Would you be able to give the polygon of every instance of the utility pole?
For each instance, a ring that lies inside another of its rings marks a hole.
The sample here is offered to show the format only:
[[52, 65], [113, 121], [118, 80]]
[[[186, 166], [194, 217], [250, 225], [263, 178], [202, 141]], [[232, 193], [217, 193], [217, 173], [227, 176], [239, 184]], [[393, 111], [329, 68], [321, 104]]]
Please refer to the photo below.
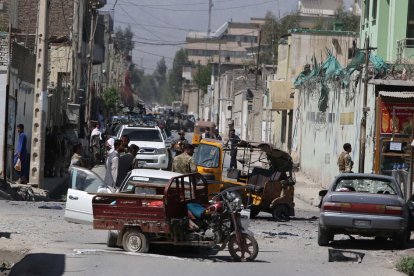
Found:
[[220, 115], [221, 109], [220, 111], [221, 101], [221, 42], [222, 42], [220, 38], [219, 43], [219, 52], [218, 69], [218, 93], [217, 98], [218, 102], [217, 107], [217, 127], [221, 127], [220, 124]]
[[208, 24], [207, 37], [209, 37], [211, 32], [211, 21], [212, 9], [213, 5], [212, 0], [209, 0], [209, 9]]
[[365, 70], [364, 79], [363, 102], [363, 116], [361, 120], [360, 131], [360, 141], [359, 164], [359, 172], [362, 173], [364, 172], [365, 157], [366, 137], [366, 126], [367, 114], [369, 110], [369, 107], [367, 107], [367, 99], [368, 89], [369, 73], [368, 69], [369, 63], [369, 58], [370, 52], [371, 50], [375, 50], [377, 48], [370, 47], [369, 40], [368, 36], [365, 39]]
[[87, 98], [86, 119], [88, 131], [91, 125], [90, 120], [91, 122], [92, 112], [92, 104], [94, 96], [93, 92], [94, 88], [94, 84], [92, 79], [93, 73], [93, 67], [94, 45], [94, 41], [95, 33], [97, 25], [97, 18], [98, 12], [95, 1], [91, 1], [90, 4], [91, 22], [91, 26], [89, 38], [89, 48], [88, 71], [88, 79]]
[[33, 119], [31, 143], [30, 174], [29, 177], [31, 184], [40, 188], [44, 187], [43, 182], [44, 172], [45, 130], [48, 94], [47, 87], [48, 54], [48, 30], [49, 0], [39, 0], [38, 32], [36, 38], [36, 65], [34, 98], [33, 113]]
[[5, 113], [4, 136], [3, 143], [4, 141], [3, 150], [3, 157], [2, 155], [3, 161], [3, 173], [4, 183], [6, 183], [7, 179], [7, 164], [8, 142], [8, 130], [9, 122], [8, 124], [9, 118], [9, 104], [10, 86], [11, 54], [11, 47], [12, 43], [11, 38], [12, 25], [10, 23], [8, 26], [9, 30], [8, 37], [8, 42], [7, 63], [8, 63], [7, 68], [7, 76], [5, 104]]
[[258, 72], [260, 59], [261, 43], [261, 31], [262, 33], [261, 27], [259, 28], [258, 43], [257, 58], [256, 63], [256, 67], [255, 90], [257, 90], [258, 82]]

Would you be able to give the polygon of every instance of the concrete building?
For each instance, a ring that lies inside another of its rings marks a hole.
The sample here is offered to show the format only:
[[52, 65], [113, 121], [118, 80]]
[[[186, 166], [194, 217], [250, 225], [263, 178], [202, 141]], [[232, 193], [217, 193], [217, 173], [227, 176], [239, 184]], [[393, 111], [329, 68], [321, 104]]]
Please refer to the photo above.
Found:
[[258, 19], [252, 18], [250, 23], [234, 22], [227, 22], [225, 23], [213, 33], [209, 34], [200, 32], [189, 32], [186, 38], [186, 49], [189, 61], [193, 62], [196, 64], [206, 65], [209, 63], [219, 63], [219, 59], [223, 62], [234, 64], [254, 64], [255, 48], [258, 44], [259, 38], [259, 29], [262, 24], [264, 24], [264, 19]]
[[370, 46], [377, 48], [377, 53], [387, 61], [392, 62], [396, 60], [403, 61], [410, 59], [414, 54], [414, 1], [410, 0], [402, 0], [376, 1], [362, 1], [362, 13], [363, 17], [361, 23], [361, 36], [360, 47], [364, 48], [366, 36], [370, 41]]

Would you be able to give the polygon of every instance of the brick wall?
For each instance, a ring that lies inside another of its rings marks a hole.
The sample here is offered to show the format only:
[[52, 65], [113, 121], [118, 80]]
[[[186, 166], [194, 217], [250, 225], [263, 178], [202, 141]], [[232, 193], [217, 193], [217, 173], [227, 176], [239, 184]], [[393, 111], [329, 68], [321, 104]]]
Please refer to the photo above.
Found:
[[[53, 37], [58, 37], [67, 36], [69, 37], [72, 30], [73, 18], [73, 4], [74, 0], [50, 0], [50, 9], [49, 20], [50, 24], [49, 35]], [[36, 33], [37, 16], [38, 4], [38, 0], [18, 0], [19, 4], [18, 8], [19, 10], [18, 23], [18, 27], [23, 33], [34, 34]]]

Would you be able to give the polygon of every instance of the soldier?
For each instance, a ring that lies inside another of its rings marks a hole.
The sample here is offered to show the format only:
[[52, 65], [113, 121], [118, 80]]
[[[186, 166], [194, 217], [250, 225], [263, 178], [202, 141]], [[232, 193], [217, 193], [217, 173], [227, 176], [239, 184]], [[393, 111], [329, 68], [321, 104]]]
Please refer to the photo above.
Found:
[[173, 161], [172, 168], [173, 172], [183, 173], [181, 174], [191, 173], [196, 171], [196, 166], [192, 156], [194, 152], [194, 146], [190, 144], [187, 144], [184, 148], [184, 153], [180, 155], [175, 157]]
[[237, 170], [237, 146], [240, 141], [241, 141], [239, 137], [235, 134], [235, 130], [233, 129], [231, 129], [229, 133], [229, 139], [226, 143], [225, 146], [228, 147], [230, 142], [230, 150], [231, 148], [230, 154], [231, 158], [230, 163], [230, 168], [236, 168]]
[[352, 173], [353, 162], [351, 158], [350, 153], [352, 149], [351, 144], [347, 143], [346, 142], [343, 146], [344, 151], [339, 155], [337, 163], [338, 164], [339, 172], [342, 173]]
[[178, 139], [172, 142], [171, 147], [172, 150], [175, 151], [175, 156], [177, 156], [183, 153], [184, 147], [189, 144], [188, 140], [185, 137], [185, 131], [183, 130], [181, 130], [177, 133], [181, 136]]

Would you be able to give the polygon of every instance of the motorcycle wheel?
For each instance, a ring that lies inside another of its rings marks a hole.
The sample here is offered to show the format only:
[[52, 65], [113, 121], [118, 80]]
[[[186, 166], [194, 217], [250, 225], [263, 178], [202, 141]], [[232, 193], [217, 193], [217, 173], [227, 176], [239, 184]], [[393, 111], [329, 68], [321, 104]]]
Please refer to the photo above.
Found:
[[142, 233], [136, 229], [130, 229], [132, 230], [128, 230], [124, 233], [122, 241], [123, 241], [123, 246], [124, 250], [128, 252], [139, 253], [147, 253], [149, 248], [149, 241], [147, 237]]
[[234, 260], [235, 261], [237, 262], [254, 261], [258, 254], [258, 250], [259, 250], [257, 241], [254, 237], [245, 233], [242, 233], [242, 244], [244, 241], [245, 245], [245, 251], [243, 255], [242, 248], [237, 242], [236, 234], [232, 234], [229, 240], [228, 247], [230, 254]]

